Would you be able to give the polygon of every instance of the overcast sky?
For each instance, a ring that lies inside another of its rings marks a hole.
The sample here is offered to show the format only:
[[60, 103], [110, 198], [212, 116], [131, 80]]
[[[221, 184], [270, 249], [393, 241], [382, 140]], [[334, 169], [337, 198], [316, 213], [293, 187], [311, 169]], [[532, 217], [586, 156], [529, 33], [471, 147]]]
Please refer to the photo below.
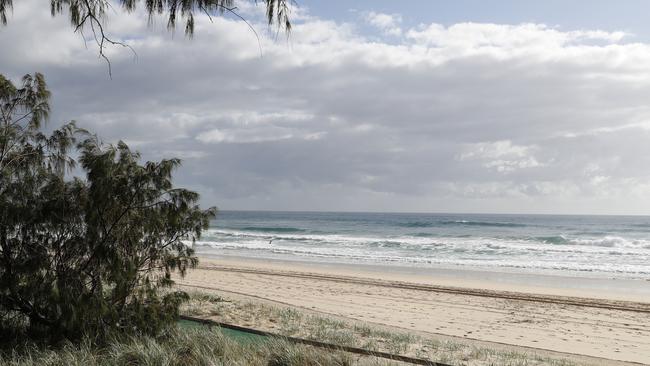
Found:
[[51, 128], [71, 118], [109, 142], [124, 140], [150, 160], [181, 156], [184, 165], [175, 175], [178, 184], [201, 192], [203, 204], [229, 209], [619, 214], [650, 214], [650, 5], [646, 2], [542, 1], [358, 1], [301, 1], [292, 14], [294, 27], [289, 39], [260, 23], [260, 9], [240, 1], [240, 13], [249, 19], [261, 37], [259, 45], [253, 32], [242, 22], [232, 18], [198, 16], [195, 37], [188, 41], [179, 29], [175, 34], [167, 32], [162, 18], [149, 28], [142, 12], [127, 16], [114, 13], [107, 27], [111, 36], [132, 45], [138, 56], [120, 47], [109, 49], [113, 70], [112, 81], [94, 45], [73, 32], [66, 17], [52, 18], [45, 0], [18, 0], [6, 28], [0, 28], [0, 71], [16, 81], [24, 73], [44, 72], [54, 96]]

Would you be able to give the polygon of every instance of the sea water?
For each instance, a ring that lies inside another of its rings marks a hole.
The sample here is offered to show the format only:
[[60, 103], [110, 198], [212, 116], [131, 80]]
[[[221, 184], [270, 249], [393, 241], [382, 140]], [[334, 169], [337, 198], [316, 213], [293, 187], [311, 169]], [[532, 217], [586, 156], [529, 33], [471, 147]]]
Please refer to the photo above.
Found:
[[426, 268], [457, 268], [615, 278], [650, 279], [650, 217], [634, 216], [584, 216], [398, 213], [286, 212], [251, 211], [221, 211], [194, 247], [199, 254], [309, 261], [421, 267]]

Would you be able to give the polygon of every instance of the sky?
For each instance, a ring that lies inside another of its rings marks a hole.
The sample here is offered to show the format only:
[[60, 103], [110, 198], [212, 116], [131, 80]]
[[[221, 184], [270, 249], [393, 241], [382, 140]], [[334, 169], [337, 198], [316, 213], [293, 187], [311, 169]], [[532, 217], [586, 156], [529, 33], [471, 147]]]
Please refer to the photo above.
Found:
[[128, 15], [116, 7], [105, 27], [112, 38], [128, 43], [136, 52], [120, 47], [108, 48], [113, 73], [111, 78], [88, 32], [74, 34], [66, 17], [51, 17], [43, 0], [16, 0], [7, 26], [0, 29], [0, 72], [15, 81], [25, 73], [44, 72], [53, 95], [50, 129], [69, 119], [98, 134], [107, 144], [123, 140], [149, 160], [180, 157], [184, 165], [174, 174], [177, 185], [199, 191], [202, 204], [227, 209], [266, 210], [520, 213], [573, 214], [650, 214], [650, 14], [650, 4], [644, 1], [401, 1], [300, 1], [292, 11], [293, 29], [289, 37], [263, 24], [263, 8], [240, 0], [238, 10], [258, 33], [260, 41], [246, 24], [235, 18], [197, 16], [195, 36], [189, 40], [182, 31], [168, 32], [161, 17], [149, 26], [142, 11]]

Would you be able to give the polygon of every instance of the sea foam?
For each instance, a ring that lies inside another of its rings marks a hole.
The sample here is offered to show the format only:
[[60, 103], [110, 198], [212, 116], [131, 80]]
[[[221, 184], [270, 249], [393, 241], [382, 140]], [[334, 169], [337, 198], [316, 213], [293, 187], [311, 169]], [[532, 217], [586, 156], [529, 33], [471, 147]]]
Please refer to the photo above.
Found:
[[510, 217], [483, 215], [468, 217], [392, 214], [259, 213], [219, 219], [204, 234], [202, 240], [195, 243], [197, 251], [258, 257], [299, 258], [304, 260], [424, 266], [457, 266], [534, 271], [593, 273], [617, 277], [650, 277], [650, 240], [643, 225], [634, 231], [635, 223], [620, 219], [548, 217]]

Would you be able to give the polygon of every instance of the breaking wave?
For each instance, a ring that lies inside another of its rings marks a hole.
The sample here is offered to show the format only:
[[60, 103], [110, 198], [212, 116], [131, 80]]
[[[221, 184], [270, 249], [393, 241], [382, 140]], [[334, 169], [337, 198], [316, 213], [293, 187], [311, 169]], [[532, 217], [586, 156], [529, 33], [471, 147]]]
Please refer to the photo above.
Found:
[[254, 230], [244, 227], [237, 230], [211, 228], [205, 234], [203, 240], [196, 243], [198, 251], [235, 253], [260, 257], [270, 256], [312, 258], [316, 260], [330, 260], [347, 262], [398, 263], [420, 266], [425, 265], [451, 265], [499, 268], [531, 269], [610, 273], [644, 276], [650, 274], [650, 240], [635, 239], [613, 236], [587, 238], [562, 235], [527, 237], [452, 237], [418, 232], [413, 235], [387, 236], [324, 234], [313, 233], [303, 229], [288, 227], [259, 227]]

